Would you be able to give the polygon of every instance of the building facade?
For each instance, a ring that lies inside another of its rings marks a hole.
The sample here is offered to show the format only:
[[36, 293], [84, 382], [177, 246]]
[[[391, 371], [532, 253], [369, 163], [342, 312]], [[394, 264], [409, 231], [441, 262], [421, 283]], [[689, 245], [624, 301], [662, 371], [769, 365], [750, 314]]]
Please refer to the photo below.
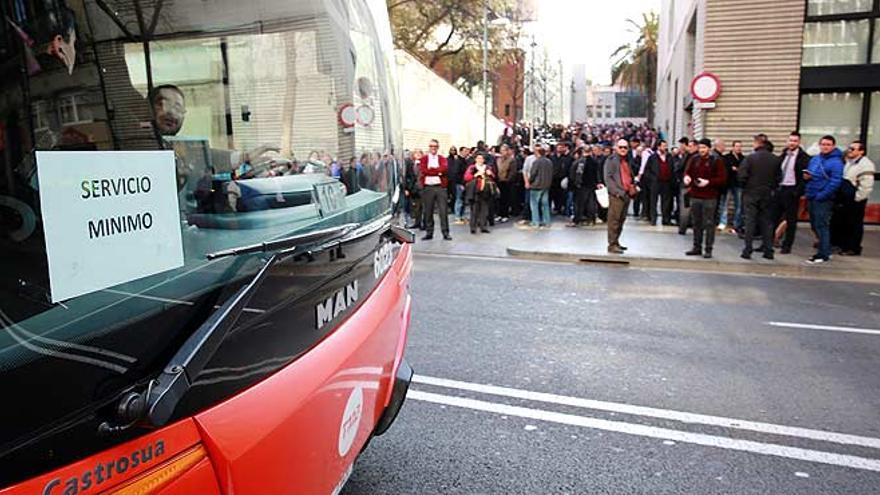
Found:
[[626, 121], [639, 123], [646, 122], [647, 99], [645, 95], [637, 91], [620, 87], [616, 85], [611, 86], [587, 84], [585, 94], [586, 106], [585, 110], [586, 122], [595, 123], [614, 123]]
[[[783, 143], [790, 131], [797, 129], [802, 133], [805, 147], [813, 147], [821, 135], [834, 134], [842, 147], [856, 137], [866, 141], [872, 159], [880, 159], [880, 0], [778, 0], [771, 2], [760, 0], [662, 0], [658, 63], [656, 124], [670, 140], [685, 136], [748, 140], [757, 132], [765, 132], [777, 143]], [[722, 90], [714, 108], [705, 109], [690, 96], [690, 84], [694, 76], [704, 71], [714, 73], [721, 81]]]

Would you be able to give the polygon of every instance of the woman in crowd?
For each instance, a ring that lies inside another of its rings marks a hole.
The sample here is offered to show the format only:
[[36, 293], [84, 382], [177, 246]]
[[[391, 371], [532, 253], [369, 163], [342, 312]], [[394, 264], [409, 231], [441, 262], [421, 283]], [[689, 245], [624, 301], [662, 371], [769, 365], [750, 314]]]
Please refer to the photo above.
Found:
[[474, 163], [468, 167], [465, 176], [468, 200], [471, 205], [470, 228], [471, 233], [475, 235], [478, 228], [484, 233], [490, 232], [486, 226], [489, 210], [489, 202], [493, 200], [494, 192], [497, 188], [494, 171], [485, 163], [485, 157], [484, 153], [477, 153], [474, 159]]

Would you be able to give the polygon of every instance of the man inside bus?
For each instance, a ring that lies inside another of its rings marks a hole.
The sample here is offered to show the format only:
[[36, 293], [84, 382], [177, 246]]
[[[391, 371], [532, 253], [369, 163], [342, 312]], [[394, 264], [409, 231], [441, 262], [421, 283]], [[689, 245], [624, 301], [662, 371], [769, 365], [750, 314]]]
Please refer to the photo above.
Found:
[[[164, 137], [172, 137], [177, 135], [183, 126], [186, 113], [186, 102], [184, 92], [178, 87], [171, 84], [163, 84], [153, 88], [149, 95], [149, 100], [154, 116], [154, 124], [160, 135]], [[254, 166], [256, 161], [263, 157], [267, 152], [280, 152], [280, 147], [264, 144], [246, 152], [242, 152], [210, 148], [211, 162], [215, 169], [223, 171], [237, 171], [242, 165], [247, 164]]]

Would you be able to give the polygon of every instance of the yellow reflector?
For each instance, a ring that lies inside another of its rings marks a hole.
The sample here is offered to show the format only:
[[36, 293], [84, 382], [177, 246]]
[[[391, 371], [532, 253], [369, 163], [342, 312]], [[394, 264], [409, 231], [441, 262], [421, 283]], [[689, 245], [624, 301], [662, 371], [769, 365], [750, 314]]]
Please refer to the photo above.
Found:
[[104, 493], [108, 495], [149, 495], [161, 489], [194, 466], [203, 459], [207, 458], [207, 453], [202, 445], [198, 445], [162, 465], [140, 475], [122, 486]]

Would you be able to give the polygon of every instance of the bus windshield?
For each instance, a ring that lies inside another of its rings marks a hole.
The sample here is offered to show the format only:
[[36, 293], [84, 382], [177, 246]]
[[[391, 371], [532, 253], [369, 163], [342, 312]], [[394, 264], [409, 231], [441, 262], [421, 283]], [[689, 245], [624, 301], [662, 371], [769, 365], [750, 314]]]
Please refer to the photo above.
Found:
[[[258, 256], [208, 259], [210, 253], [353, 223], [365, 223], [390, 213], [399, 175], [388, 61], [380, 48], [373, 22], [363, 0], [248, 1], [2, 0], [0, 130], [0, 351], [0, 391], [4, 397], [27, 397], [24, 403], [1, 413], [0, 458], [39, 432], [88, 412], [154, 371], [205, 313], [198, 300], [207, 293], [229, 290], [260, 267]], [[31, 390], [38, 380], [41, 394]]]

